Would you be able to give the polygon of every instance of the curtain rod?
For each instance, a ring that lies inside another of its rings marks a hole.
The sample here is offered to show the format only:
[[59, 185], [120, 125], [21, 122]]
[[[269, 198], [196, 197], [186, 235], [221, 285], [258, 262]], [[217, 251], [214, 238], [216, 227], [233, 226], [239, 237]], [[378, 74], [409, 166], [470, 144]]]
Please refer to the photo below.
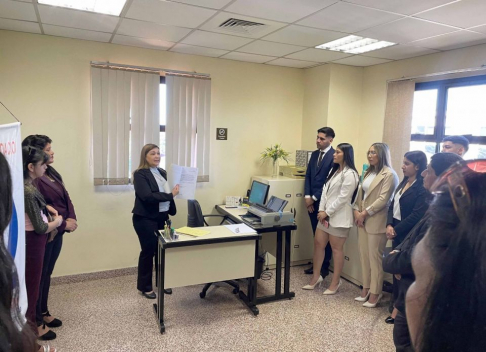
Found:
[[146, 71], [159, 72], [179, 74], [198, 77], [204, 77], [209, 78], [210, 74], [201, 73], [185, 71], [174, 70], [159, 68], [148, 67], [129, 65], [106, 62], [92, 61], [91, 60], [90, 64], [96, 66], [102, 66], [120, 68], [124, 68], [129, 69]]
[[424, 78], [433, 77], [437, 76], [454, 74], [458, 73], [471, 72], [486, 70], [486, 64], [485, 66], [484, 64], [479, 67], [470, 68], [454, 70], [447, 71], [434, 73], [415, 76], [405, 77], [405, 76], [401, 78], [387, 80], [387, 83], [394, 82], [410, 80], [412, 80], [420, 78]]

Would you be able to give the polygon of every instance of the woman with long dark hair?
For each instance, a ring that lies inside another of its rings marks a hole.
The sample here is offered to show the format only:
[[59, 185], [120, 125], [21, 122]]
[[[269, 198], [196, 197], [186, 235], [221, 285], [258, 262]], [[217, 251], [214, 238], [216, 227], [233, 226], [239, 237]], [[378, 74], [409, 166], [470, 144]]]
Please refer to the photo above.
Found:
[[408, 290], [406, 297], [406, 313], [412, 342], [416, 352], [433, 352], [456, 351], [467, 352], [486, 351], [486, 302], [483, 297], [486, 290], [486, 211], [486, 161], [460, 161], [442, 174], [431, 189], [436, 197], [429, 210], [431, 216], [429, 231], [417, 245], [412, 256], [412, 263], [415, 276], [415, 281]]
[[[398, 246], [413, 227], [421, 220], [428, 208], [428, 204], [426, 200], [428, 193], [424, 187], [422, 173], [427, 167], [427, 158], [424, 152], [420, 151], [408, 151], [404, 156], [402, 167], [404, 178], [395, 191], [394, 197], [388, 209], [386, 235], [389, 240], [392, 240], [392, 248], [394, 249]], [[393, 277], [393, 299], [390, 305], [397, 299], [398, 293], [398, 283], [396, 277]], [[393, 324], [398, 311], [394, 306], [391, 316], [385, 319], [385, 323]]]
[[5, 230], [9, 224], [11, 219], [13, 209], [12, 190], [12, 183], [10, 171], [7, 161], [2, 153], [0, 153], [0, 351], [18, 352], [35, 351], [34, 343], [35, 337], [29, 328], [25, 329], [25, 321], [21, 315], [19, 304], [19, 286], [16, 268], [13, 259], [4, 244], [3, 235]]
[[388, 145], [384, 143], [374, 143], [369, 149], [367, 156], [370, 165], [365, 174], [357, 196], [354, 213], [355, 222], [358, 228], [358, 239], [362, 271], [363, 287], [360, 296], [356, 297], [354, 301], [363, 302], [364, 307], [375, 308], [382, 296], [383, 274], [382, 262], [383, 254], [387, 242], [386, 231], [387, 213], [391, 198], [398, 184], [398, 177], [391, 167], [391, 159]]
[[327, 243], [330, 242], [332, 250], [334, 262], [334, 271], [331, 283], [329, 287], [324, 293], [324, 295], [332, 295], [337, 292], [341, 284], [340, 276], [344, 265], [344, 256], [343, 247], [353, 223], [352, 199], [355, 194], [359, 182], [359, 178], [354, 161], [354, 151], [352, 145], [346, 143], [342, 143], [337, 146], [333, 157], [334, 163], [323, 188], [321, 199], [319, 204], [318, 223], [314, 239], [313, 274], [310, 284], [303, 287], [306, 290], [313, 290], [317, 284], [319, 284], [324, 280], [320, 274], [320, 269], [324, 260]]
[[[170, 215], [173, 216], [177, 213], [174, 198], [179, 192], [179, 185], [176, 185], [171, 191], [167, 179], [167, 172], [161, 168], [158, 167], [160, 162], [160, 151], [157, 145], [153, 144], [147, 144], [141, 149], [140, 163], [137, 169], [133, 174], [133, 182], [135, 190], [135, 203], [132, 211], [133, 215], [133, 225], [139, 239], [141, 250], [138, 265], [138, 269], [137, 288], [143, 296], [149, 299], [155, 299], [156, 295], [153, 290], [152, 281], [154, 258], [157, 263], [157, 239], [155, 232], [160, 229], [163, 229]], [[168, 289], [165, 293], [172, 293]]]
[[[47, 329], [43, 324], [39, 326], [36, 321], [36, 306], [38, 298], [43, 266], [45, 251], [49, 236], [60, 226], [63, 220], [62, 216], [55, 214], [49, 213], [45, 200], [41, 193], [33, 186], [32, 181], [44, 175], [49, 156], [41, 150], [33, 147], [22, 147], [23, 163], [24, 187], [25, 223], [25, 240], [26, 244], [25, 279], [27, 293], [28, 305], [26, 316], [28, 322], [40, 339], [47, 340], [51, 340], [56, 337], [55, 333]], [[51, 222], [47, 219], [51, 217]]]
[[44, 257], [42, 276], [39, 291], [39, 298], [37, 303], [36, 314], [37, 323], [41, 325], [45, 324], [50, 328], [60, 327], [63, 324], [61, 320], [50, 315], [48, 307], [48, 300], [52, 273], [61, 251], [63, 242], [63, 234], [66, 232], [74, 232], [77, 228], [77, 222], [73, 204], [64, 184], [63, 179], [59, 173], [53, 168], [52, 164], [54, 161], [54, 152], [52, 148], [52, 141], [48, 136], [42, 135], [30, 135], [23, 140], [22, 145], [35, 147], [45, 152], [49, 157], [45, 174], [41, 177], [37, 178], [32, 182], [43, 196], [47, 204], [53, 208], [57, 213], [63, 217], [63, 221], [57, 229], [58, 233], [53, 240], [48, 242]]

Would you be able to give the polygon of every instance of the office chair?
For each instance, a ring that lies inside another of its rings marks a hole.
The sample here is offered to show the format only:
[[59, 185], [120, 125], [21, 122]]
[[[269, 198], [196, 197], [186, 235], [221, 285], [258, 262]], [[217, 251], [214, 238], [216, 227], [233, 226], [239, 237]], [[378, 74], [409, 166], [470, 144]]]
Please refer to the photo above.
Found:
[[[228, 220], [228, 217], [223, 215], [203, 215], [199, 202], [196, 200], [192, 200], [188, 199], [188, 214], [187, 227], [198, 227], [209, 226], [205, 218], [208, 217], [221, 217], [222, 219], [219, 225], [221, 225]], [[236, 295], [239, 291], [239, 284], [234, 281], [228, 280], [223, 282], [228, 284], [234, 288], [232, 292]], [[213, 283], [206, 283], [203, 289], [200, 293], [200, 298], [205, 298], [207, 292], [210, 287]]]

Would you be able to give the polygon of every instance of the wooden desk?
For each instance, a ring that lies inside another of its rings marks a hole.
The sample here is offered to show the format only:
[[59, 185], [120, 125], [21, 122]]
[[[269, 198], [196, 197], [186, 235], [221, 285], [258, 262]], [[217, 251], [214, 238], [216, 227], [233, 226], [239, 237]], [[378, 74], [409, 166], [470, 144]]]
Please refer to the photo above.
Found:
[[[277, 226], [264, 228], [253, 225], [249, 225], [257, 231], [257, 233], [262, 234], [273, 232], [277, 232], [276, 241], [276, 272], [275, 293], [272, 295], [260, 297], [256, 296], [256, 304], [259, 304], [278, 300], [295, 298], [295, 293], [289, 291], [290, 283], [290, 264], [291, 236], [292, 230], [296, 230], [297, 226], [293, 223], [292, 225], [282, 226]], [[242, 223], [243, 221], [240, 215], [245, 215], [249, 209], [245, 207], [233, 208], [227, 208], [223, 205], [216, 205], [215, 208], [220, 214], [225, 215], [235, 223]], [[285, 231], [285, 246], [284, 279], [283, 285], [284, 287], [284, 292], [281, 291], [282, 281], [281, 275], [282, 269], [282, 252], [283, 234]]]
[[255, 316], [259, 313], [256, 303], [256, 262], [258, 255], [258, 242], [261, 237], [257, 232], [246, 234], [235, 234], [224, 226], [203, 227], [211, 233], [200, 237], [194, 237], [180, 234], [177, 241], [167, 241], [157, 233], [158, 237], [158, 268], [157, 287], [158, 291], [157, 300], [154, 309], [161, 334], [165, 332], [164, 315], [164, 288], [173, 288], [199, 284], [244, 278], [248, 279], [248, 288], [246, 296], [241, 290], [238, 294]]

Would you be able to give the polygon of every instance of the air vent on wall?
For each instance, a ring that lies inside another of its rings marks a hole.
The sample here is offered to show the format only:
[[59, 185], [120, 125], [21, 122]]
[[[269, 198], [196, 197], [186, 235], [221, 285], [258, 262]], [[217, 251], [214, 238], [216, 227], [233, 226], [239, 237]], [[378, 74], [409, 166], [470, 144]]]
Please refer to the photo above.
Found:
[[230, 18], [218, 26], [220, 29], [238, 33], [249, 34], [253, 34], [258, 31], [266, 27], [266, 25], [262, 23], [253, 22], [234, 18]]

